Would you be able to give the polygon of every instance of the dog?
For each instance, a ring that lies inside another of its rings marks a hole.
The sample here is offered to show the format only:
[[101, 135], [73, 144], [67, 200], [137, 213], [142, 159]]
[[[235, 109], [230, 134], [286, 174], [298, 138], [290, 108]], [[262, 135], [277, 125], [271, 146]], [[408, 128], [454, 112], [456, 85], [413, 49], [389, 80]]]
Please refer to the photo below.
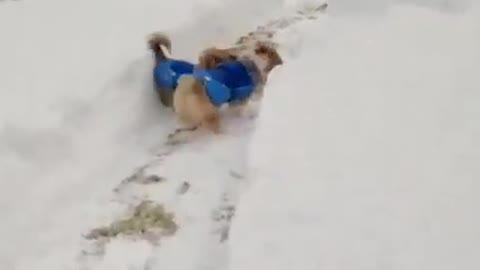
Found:
[[[219, 49], [212, 47], [206, 49], [199, 55], [197, 67], [188, 67], [184, 73], [180, 75], [171, 88], [159, 86], [160, 96], [164, 105], [172, 108], [180, 121], [185, 127], [177, 129], [169, 138], [173, 138], [176, 134], [186, 131], [192, 131], [204, 127], [216, 134], [221, 133], [220, 120], [220, 110], [223, 105], [242, 108], [248, 102], [252, 95], [262, 93], [270, 71], [277, 66], [283, 64], [283, 60], [275, 48], [264, 42], [259, 41], [247, 46], [240, 46], [224, 49]], [[171, 41], [165, 34], [158, 32], [152, 34], [148, 42], [150, 48], [154, 53], [157, 65], [161, 66], [169, 61], [175, 65], [179, 62], [171, 57]]]

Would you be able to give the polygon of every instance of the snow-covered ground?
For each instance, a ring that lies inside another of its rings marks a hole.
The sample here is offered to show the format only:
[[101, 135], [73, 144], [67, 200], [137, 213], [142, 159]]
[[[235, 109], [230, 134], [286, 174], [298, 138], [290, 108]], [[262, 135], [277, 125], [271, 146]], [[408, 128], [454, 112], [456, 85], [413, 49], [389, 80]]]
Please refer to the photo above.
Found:
[[[146, 46], [146, 34], [163, 29], [171, 34], [174, 44], [174, 55], [191, 59], [205, 46], [218, 42], [227, 43], [250, 30], [282, 8], [283, 0], [269, 0], [252, 6], [253, 1], [149, 1], [79, 1], [47, 0], [43, 1], [1, 1], [0, 6], [0, 30], [2, 37], [0, 48], [0, 209], [3, 218], [0, 227], [0, 269], [128, 269], [132, 266], [143, 268], [145, 264], [168, 266], [174, 269], [190, 269], [203, 264], [219, 264], [207, 256], [209, 236], [221, 238], [224, 230], [221, 215], [226, 212], [228, 222], [230, 200], [235, 200], [236, 185], [222, 179], [239, 179], [248, 137], [242, 134], [251, 129], [251, 120], [235, 129], [232, 137], [197, 148], [180, 149], [162, 165], [163, 144], [167, 134], [173, 130], [173, 115], [167, 110], [162, 109], [152, 86], [151, 69], [153, 64], [152, 57]], [[143, 199], [148, 199], [163, 203], [167, 211], [175, 212], [180, 229], [171, 242], [161, 242], [159, 262], [155, 262], [155, 249], [149, 243], [118, 239], [110, 242], [103, 251], [97, 251], [96, 246], [82, 237], [93, 228], [105, 225], [128, 214], [128, 210]], [[118, 188], [121, 182], [144, 165], [166, 180], [158, 185], [141, 186], [132, 184]], [[181, 197], [177, 195], [186, 181], [190, 186], [188, 193]], [[147, 249], [141, 252], [138, 245]], [[214, 251], [218, 241], [211, 246]]]
[[[145, 45], [145, 36], [152, 31], [167, 30], [173, 38], [175, 55], [191, 59], [206, 45], [218, 42], [228, 43], [267, 20], [296, 9], [297, 0], [237, 1], [202, 0], [162, 1], [102, 1], [0, 1], [0, 191], [0, 239], [0, 269], [102, 269], [173, 269], [177, 270], [204, 269], [478, 269], [475, 257], [479, 252], [480, 226], [476, 211], [480, 156], [477, 138], [480, 133], [480, 80], [476, 77], [480, 68], [480, 12], [468, 1], [425, 1], [331, 0], [328, 16], [288, 27], [278, 37], [286, 64], [273, 72], [258, 121], [229, 117], [225, 136], [203, 139], [171, 150], [162, 144], [174, 125], [172, 113], [161, 108], [151, 85], [151, 56]], [[145, 198], [157, 202], [174, 214], [179, 228], [173, 236], [162, 237], [158, 246], [146, 240], [117, 237], [101, 247], [81, 236], [90, 230], [126, 216], [130, 209]], [[144, 182], [156, 175], [160, 183]], [[133, 174], [133, 181], [121, 181]]]
[[267, 88], [256, 131], [250, 143], [249, 174], [251, 186], [241, 198], [231, 229], [230, 248], [230, 270], [259, 269], [265, 270], [296, 269], [308, 270], [329, 269], [347, 270], [400, 269], [480, 269], [480, 215], [479, 211], [480, 171], [480, 13], [472, 7], [462, 14], [429, 7], [421, 8], [415, 5], [392, 5], [374, 15], [365, 11], [353, 13], [336, 10], [333, 1], [327, 18], [291, 29], [300, 39], [301, 48], [297, 56], [275, 71]]

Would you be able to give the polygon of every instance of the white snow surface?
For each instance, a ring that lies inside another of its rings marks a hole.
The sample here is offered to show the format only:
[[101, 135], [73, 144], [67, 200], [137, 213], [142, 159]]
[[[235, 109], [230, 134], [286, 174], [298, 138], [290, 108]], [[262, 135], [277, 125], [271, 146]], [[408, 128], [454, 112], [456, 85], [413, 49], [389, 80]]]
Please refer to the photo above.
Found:
[[[172, 34], [174, 55], [192, 60], [203, 47], [219, 42], [228, 44], [266, 20], [295, 9], [306, 1], [286, 0], [254, 0], [109, 1], [24, 0], [0, 2], [0, 192], [0, 240], [0, 269], [71, 269], [120, 270], [143, 269], [207, 270], [272, 269], [477, 269], [480, 250], [479, 198], [479, 179], [480, 92], [480, 12], [474, 1], [426, 1], [330, 0], [328, 15], [284, 29], [278, 36], [285, 64], [272, 72], [258, 119], [225, 117], [226, 133], [219, 137], [201, 138], [170, 151], [163, 144], [167, 134], [174, 129], [174, 115], [162, 108], [152, 88], [151, 73], [153, 62], [145, 43], [146, 34], [162, 29]], [[145, 241], [118, 238], [107, 244], [102, 256], [89, 255], [95, 247], [81, 236], [90, 229], [124, 216], [129, 209], [144, 197], [158, 202], [174, 213], [180, 228], [174, 236], [162, 238], [158, 247]], [[164, 177], [167, 181], [150, 185], [128, 184], [113, 192], [121, 181], [146, 164], [145, 174]], [[228, 241], [220, 241], [230, 222], [216, 217], [228, 215], [231, 208], [236, 206]], [[177, 192], [185, 181], [191, 185], [185, 195]]]
[[[217, 194], [222, 180], [230, 176], [227, 158], [231, 155], [239, 158], [233, 165], [241, 164], [242, 152], [237, 154], [236, 145], [241, 146], [246, 139], [241, 130], [238, 136], [196, 150], [193, 146], [184, 153], [180, 149], [159, 171], [160, 177], [173, 178], [158, 189], [148, 186], [123, 190], [121, 194], [113, 194], [112, 190], [140, 166], [158, 161], [156, 155], [163, 152], [162, 146], [168, 133], [174, 130], [174, 118], [170, 111], [162, 108], [153, 89], [151, 73], [153, 65], [152, 53], [146, 49], [146, 36], [154, 31], [162, 30], [171, 34], [175, 56], [191, 59], [202, 49], [217, 42], [227, 43], [252, 29], [265, 15], [282, 8], [283, 1], [269, 0], [255, 6], [248, 1], [151, 1], [80, 1], [47, 0], [43, 1], [1, 1], [0, 6], [0, 31], [2, 35], [0, 46], [0, 182], [0, 210], [2, 214], [0, 229], [0, 269], [142, 269], [146, 263], [155, 267], [146, 244], [144, 251], [130, 241], [116, 240], [107, 246], [104, 258], [94, 262], [82, 255], [91, 246], [81, 236], [94, 227], [104, 225], [121, 216], [140, 199], [154, 193], [148, 198], [164, 203], [169, 210], [176, 212], [182, 229], [171, 244], [161, 243], [161, 266], [167, 265], [173, 269], [192, 269], [200, 264], [195, 258], [210, 260], [206, 255], [196, 255], [206, 251], [202, 237], [206, 237], [211, 214], [221, 203], [223, 194]], [[178, 202], [175, 197], [176, 191], [183, 181], [194, 182], [189, 193]]]
[[460, 13], [416, 5], [393, 4], [374, 15], [369, 12], [345, 12], [333, 2], [328, 17], [290, 29], [300, 37], [298, 55], [287, 60], [287, 64], [275, 70], [270, 79], [255, 132], [249, 145], [249, 176], [251, 186], [240, 199], [231, 229], [229, 270], [260, 269], [264, 270], [295, 269], [309, 270], [328, 269], [342, 270], [427, 269], [480, 269], [480, 214], [478, 210], [480, 186], [480, 77], [480, 23], [479, 10], [472, 8]]

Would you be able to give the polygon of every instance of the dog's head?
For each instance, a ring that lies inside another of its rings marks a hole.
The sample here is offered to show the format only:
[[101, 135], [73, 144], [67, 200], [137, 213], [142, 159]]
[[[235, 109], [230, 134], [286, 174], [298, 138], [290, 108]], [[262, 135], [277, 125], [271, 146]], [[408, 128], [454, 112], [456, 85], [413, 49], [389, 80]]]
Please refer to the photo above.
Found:
[[262, 78], [266, 79], [266, 78], [270, 71], [277, 66], [283, 64], [283, 61], [280, 55], [274, 46], [274, 45], [268, 42], [260, 41], [256, 41], [253, 45], [246, 48], [239, 53], [239, 58], [247, 58], [253, 61], [262, 74]]
[[269, 73], [277, 66], [283, 64], [282, 58], [275, 48], [273, 44], [268, 42], [258, 41], [253, 44], [247, 46], [242, 49], [238, 56], [238, 59], [247, 59], [252, 62], [256, 67], [260, 73], [260, 78], [261, 82], [265, 83], [267, 79]]
[[263, 42], [259, 42], [256, 44], [255, 51], [256, 55], [263, 59], [266, 63], [265, 67], [264, 69], [266, 73], [269, 73], [274, 68], [279, 65], [283, 65], [283, 60], [278, 52], [275, 47], [271, 44]]

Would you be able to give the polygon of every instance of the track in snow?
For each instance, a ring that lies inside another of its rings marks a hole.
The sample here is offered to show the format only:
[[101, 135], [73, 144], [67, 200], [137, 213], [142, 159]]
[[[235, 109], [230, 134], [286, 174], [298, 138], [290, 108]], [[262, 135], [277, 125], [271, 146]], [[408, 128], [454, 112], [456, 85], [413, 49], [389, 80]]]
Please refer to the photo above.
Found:
[[[106, 242], [86, 243], [78, 262], [85, 269], [107, 269], [114, 267], [127, 267], [117, 262], [118, 252], [131, 257], [131, 264], [140, 269], [153, 269], [167, 265], [175, 269], [226, 269], [228, 261], [228, 240], [230, 224], [235, 212], [235, 207], [239, 198], [249, 183], [245, 172], [249, 140], [255, 128], [254, 114], [246, 117], [225, 116], [226, 132], [223, 136], [200, 138], [187, 144], [175, 146], [159, 145], [153, 158], [136, 169], [130, 176], [123, 179], [113, 191], [114, 202], [123, 205], [130, 210], [143, 201], [150, 200], [162, 205], [175, 214], [176, 220], [180, 228], [174, 236], [160, 237], [154, 241], [146, 234], [134, 238], [143, 242], [142, 246], [149, 251], [140, 256], [132, 256], [139, 247], [125, 237], [114, 238]], [[309, 6], [301, 12], [292, 12], [274, 20], [270, 20], [257, 30], [258, 38], [264, 38], [266, 33], [274, 34], [304, 20], [315, 19], [324, 9], [326, 5]], [[186, 254], [187, 260], [178, 260], [177, 256], [171, 255], [179, 252]]]
[[[168, 5], [154, 1], [76, 1], [46, 0], [41, 3], [27, 1], [5, 3], [0, 10], [0, 29], [4, 36], [0, 53], [2, 74], [15, 74], [0, 79], [0, 117], [0, 177], [3, 191], [0, 202], [4, 220], [0, 231], [4, 244], [0, 246], [0, 268], [19, 270], [34, 269], [146, 269], [151, 266], [167, 266], [173, 269], [217, 269], [227, 262], [226, 248], [229, 224], [236, 202], [248, 184], [244, 174], [248, 141], [256, 123], [248, 119], [230, 119], [227, 133], [223, 137], [207, 138], [176, 148], [171, 153], [162, 145], [166, 136], [174, 127], [173, 115], [161, 107], [152, 88], [150, 73], [153, 62], [143, 39], [151, 31], [168, 30], [173, 38], [175, 55], [193, 59], [200, 49], [212, 43], [230, 43], [270, 18], [284, 15], [283, 0], [270, 0], [253, 4], [239, 0], [205, 2], [198, 0], [173, 1]], [[105, 225], [127, 214], [131, 208], [144, 199], [156, 200], [175, 213], [180, 228], [174, 237], [163, 237], [157, 246], [144, 242], [119, 237], [104, 246], [104, 251], [80, 236], [95, 227]], [[155, 175], [164, 181], [150, 183], [140, 176], [132, 183], [118, 187], [122, 179], [135, 172], [135, 167], [144, 167], [144, 176]], [[270, 27], [281, 28], [292, 22], [283, 21]], [[193, 14], [197, 17], [185, 26]], [[184, 7], [193, 4], [192, 12]]]

